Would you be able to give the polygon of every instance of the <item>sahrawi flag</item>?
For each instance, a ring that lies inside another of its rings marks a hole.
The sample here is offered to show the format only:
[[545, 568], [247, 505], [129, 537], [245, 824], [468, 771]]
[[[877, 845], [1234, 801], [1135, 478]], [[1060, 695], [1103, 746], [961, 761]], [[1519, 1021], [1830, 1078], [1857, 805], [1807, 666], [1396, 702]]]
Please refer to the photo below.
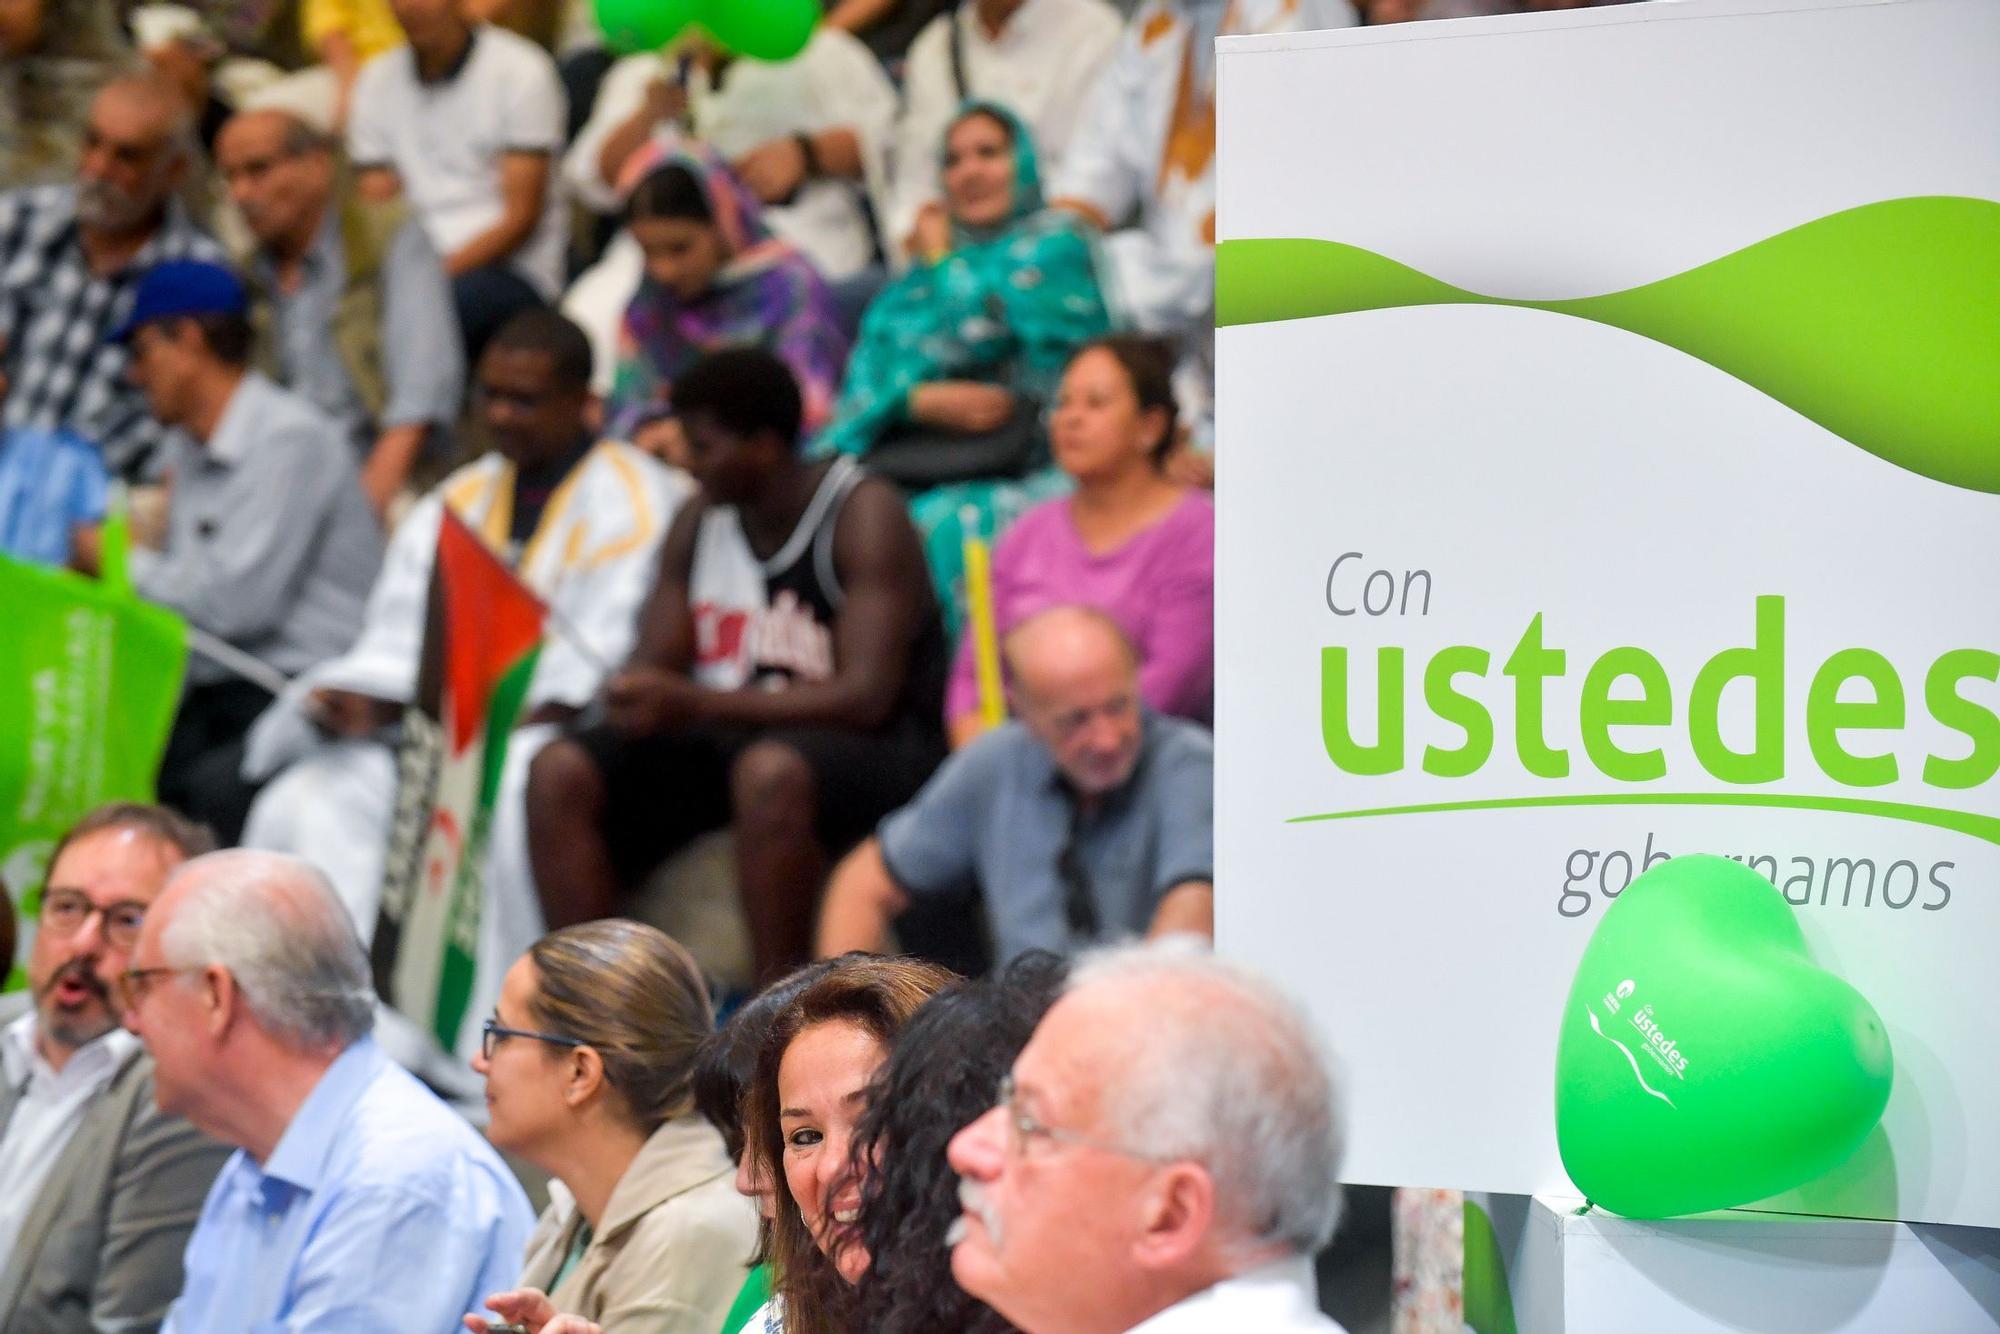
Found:
[[484, 855], [509, 740], [520, 714], [540, 651], [546, 608], [448, 507], [440, 527], [415, 697], [405, 716], [394, 819], [371, 961], [380, 996], [451, 1051], [471, 996], [483, 900]]

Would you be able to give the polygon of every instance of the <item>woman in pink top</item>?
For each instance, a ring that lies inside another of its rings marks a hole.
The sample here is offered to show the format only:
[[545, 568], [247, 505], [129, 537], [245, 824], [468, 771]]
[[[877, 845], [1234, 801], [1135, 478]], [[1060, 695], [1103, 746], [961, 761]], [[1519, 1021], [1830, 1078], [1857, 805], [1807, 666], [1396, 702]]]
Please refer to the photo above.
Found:
[[[993, 556], [994, 613], [1001, 633], [1041, 609], [1054, 605], [1089, 604], [1115, 617], [1141, 654], [1140, 685], [1144, 702], [1156, 711], [1205, 722], [1212, 716], [1214, 505], [1206, 493], [1170, 480], [1162, 468], [1175, 443], [1176, 416], [1170, 381], [1172, 354], [1153, 340], [1120, 334], [1091, 343], [1071, 359], [1049, 423], [1054, 460], [1076, 483], [1074, 494], [1033, 507], [1006, 530]], [[946, 698], [947, 723], [955, 747], [981, 733], [971, 634], [962, 636]]]

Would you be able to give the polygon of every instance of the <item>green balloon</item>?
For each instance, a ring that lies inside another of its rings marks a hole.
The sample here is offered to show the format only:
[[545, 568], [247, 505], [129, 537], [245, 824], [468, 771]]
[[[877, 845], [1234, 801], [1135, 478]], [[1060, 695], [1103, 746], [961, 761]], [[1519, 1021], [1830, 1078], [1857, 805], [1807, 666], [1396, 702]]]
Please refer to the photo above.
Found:
[[695, 17], [697, 0], [595, 0], [595, 14], [610, 49], [619, 55], [658, 50], [679, 35]]
[[1769, 881], [1740, 863], [1713, 855], [1675, 857], [1637, 877], [1605, 913], [1583, 954], [1562, 1018], [1556, 1067], [1556, 1116], [1559, 1151], [1571, 1180], [1594, 1204], [1633, 1218], [1667, 1217], [1751, 1203], [1813, 1180], [1848, 1158], [1880, 1120], [1890, 1093], [1894, 1063], [1881, 1018], [1858, 990], [1812, 963], [1792, 908]]
[[817, 0], [698, 0], [698, 20], [724, 50], [759, 60], [777, 62], [791, 59], [805, 48], [822, 15]]

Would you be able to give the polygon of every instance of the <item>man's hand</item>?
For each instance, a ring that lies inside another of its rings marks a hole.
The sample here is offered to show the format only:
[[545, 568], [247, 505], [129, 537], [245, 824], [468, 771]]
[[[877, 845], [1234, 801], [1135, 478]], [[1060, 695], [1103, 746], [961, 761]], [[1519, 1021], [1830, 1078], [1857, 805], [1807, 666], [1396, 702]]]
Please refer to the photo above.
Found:
[[689, 448], [684, 429], [678, 418], [669, 416], [656, 418], [642, 425], [632, 433], [631, 445], [673, 467], [687, 469], [689, 462]]
[[353, 739], [366, 737], [395, 721], [401, 712], [401, 705], [353, 691], [323, 687], [310, 692], [307, 704], [308, 717], [330, 736]]
[[975, 433], [994, 430], [1006, 422], [1013, 409], [1014, 399], [1008, 391], [998, 386], [968, 381], [939, 381], [917, 385], [909, 393], [910, 416], [920, 424], [963, 433]]
[[680, 119], [688, 110], [688, 97], [685, 87], [677, 81], [657, 78], [649, 82], [645, 91], [643, 106], [647, 124], [657, 126]]
[[656, 668], [640, 667], [623, 671], [608, 680], [603, 689], [607, 720], [618, 730], [635, 735], [657, 734], [697, 719], [704, 691], [686, 676]]
[[736, 174], [760, 201], [766, 204], [781, 204], [791, 199], [805, 182], [809, 166], [804, 150], [795, 138], [787, 136], [769, 140], [751, 150], [733, 164]]

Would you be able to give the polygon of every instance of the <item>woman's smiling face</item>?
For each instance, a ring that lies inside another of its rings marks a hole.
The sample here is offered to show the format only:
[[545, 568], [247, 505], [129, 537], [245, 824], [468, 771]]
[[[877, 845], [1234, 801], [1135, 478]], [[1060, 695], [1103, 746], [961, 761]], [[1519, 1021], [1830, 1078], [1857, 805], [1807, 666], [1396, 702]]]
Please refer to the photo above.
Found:
[[844, 1279], [853, 1284], [868, 1267], [869, 1258], [855, 1231], [861, 1186], [849, 1169], [850, 1148], [857, 1123], [864, 1112], [867, 1085], [886, 1055], [884, 1047], [868, 1030], [850, 1021], [832, 1020], [804, 1029], [787, 1047], [778, 1072], [782, 1166], [787, 1185], [809, 1229]]

